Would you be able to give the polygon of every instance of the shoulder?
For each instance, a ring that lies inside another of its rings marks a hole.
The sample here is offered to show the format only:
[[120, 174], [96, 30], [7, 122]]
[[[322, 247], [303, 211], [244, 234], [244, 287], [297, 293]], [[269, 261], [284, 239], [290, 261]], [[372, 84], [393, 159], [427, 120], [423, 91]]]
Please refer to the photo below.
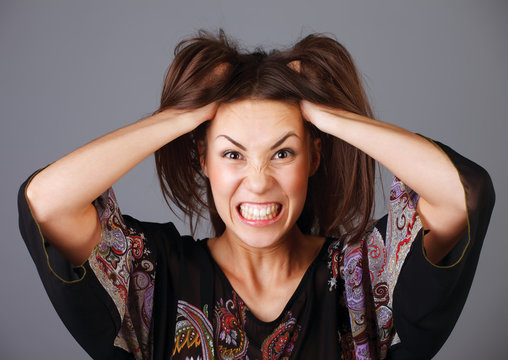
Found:
[[146, 237], [150, 237], [150, 240], [158, 242], [163, 241], [178, 241], [182, 237], [172, 222], [159, 223], [155, 222], [143, 221], [137, 219], [129, 215], [122, 215], [123, 220], [125, 224], [125, 229], [128, 233], [133, 234], [141, 234]]
[[174, 223], [170, 222], [161, 223], [157, 222], [141, 221], [129, 215], [123, 215], [123, 219], [125, 223], [126, 235], [137, 238], [145, 243], [145, 245], [152, 248], [163, 256], [174, 258], [175, 257], [183, 259], [184, 258], [190, 260], [198, 254], [206, 255], [206, 243], [207, 239], [200, 240], [188, 235], [181, 235]]

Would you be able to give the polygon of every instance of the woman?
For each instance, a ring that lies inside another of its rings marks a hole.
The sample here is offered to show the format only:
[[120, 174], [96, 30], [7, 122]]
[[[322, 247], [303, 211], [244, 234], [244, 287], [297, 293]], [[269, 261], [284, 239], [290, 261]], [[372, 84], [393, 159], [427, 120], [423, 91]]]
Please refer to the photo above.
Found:
[[[374, 120], [351, 56], [338, 42], [326, 36], [310, 35], [285, 51], [242, 53], [221, 33], [216, 37], [204, 32], [179, 44], [165, 80], [160, 107], [152, 116], [92, 141], [33, 175], [20, 189], [21, 230], [52, 302], [71, 333], [93, 358], [255, 359], [430, 358], [439, 350], [456, 322], [469, 290], [494, 200], [492, 182], [484, 170], [447, 147], [397, 127]], [[199, 242], [179, 235], [173, 225], [143, 222], [121, 214], [110, 186], [154, 151], [164, 197], [188, 214], [191, 225], [207, 211], [216, 236]], [[374, 159], [388, 168], [396, 177], [391, 189], [389, 214], [376, 222], [371, 219], [374, 195]]]

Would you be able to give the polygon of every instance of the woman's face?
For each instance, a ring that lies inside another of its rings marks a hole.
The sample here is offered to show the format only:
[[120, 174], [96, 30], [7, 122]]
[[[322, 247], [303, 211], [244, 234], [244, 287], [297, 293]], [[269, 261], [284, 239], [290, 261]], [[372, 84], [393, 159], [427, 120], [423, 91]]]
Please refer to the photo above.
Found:
[[257, 248], [265, 248], [276, 245], [297, 230], [295, 225], [305, 203], [308, 179], [319, 164], [319, 142], [315, 141], [312, 145], [298, 106], [282, 102], [265, 100], [244, 100], [220, 106], [207, 131], [207, 144], [206, 155], [202, 160], [203, 171], [209, 179], [217, 211], [227, 227], [224, 235], [240, 241], [247, 246]]

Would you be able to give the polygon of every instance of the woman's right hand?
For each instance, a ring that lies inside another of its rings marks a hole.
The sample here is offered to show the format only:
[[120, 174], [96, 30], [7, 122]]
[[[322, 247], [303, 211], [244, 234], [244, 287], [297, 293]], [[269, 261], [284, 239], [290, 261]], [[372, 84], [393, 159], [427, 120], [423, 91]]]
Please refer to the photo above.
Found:
[[167, 122], [179, 129], [179, 136], [192, 131], [205, 121], [213, 119], [218, 107], [218, 103], [212, 103], [196, 109], [189, 110], [170, 108], [162, 110], [153, 115], [161, 121]]
[[34, 216], [47, 240], [74, 265], [81, 265], [88, 257], [96, 244], [100, 241], [101, 227], [95, 208], [91, 203], [124, 175], [156, 150], [180, 136], [191, 131], [204, 122], [213, 118], [217, 108], [216, 102], [197, 109], [186, 110], [170, 108], [103, 136], [77, 149], [48, 166], [34, 176], [26, 189], [26, 194]]

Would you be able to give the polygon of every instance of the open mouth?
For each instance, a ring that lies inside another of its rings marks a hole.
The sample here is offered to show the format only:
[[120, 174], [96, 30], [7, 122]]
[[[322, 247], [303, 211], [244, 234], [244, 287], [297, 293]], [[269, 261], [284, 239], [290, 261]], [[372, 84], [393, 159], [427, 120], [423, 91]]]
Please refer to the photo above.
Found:
[[271, 220], [276, 219], [281, 212], [282, 205], [278, 203], [255, 204], [249, 203], [243, 203], [238, 206], [238, 210], [242, 218], [246, 220], [253, 221], [267, 221]]

